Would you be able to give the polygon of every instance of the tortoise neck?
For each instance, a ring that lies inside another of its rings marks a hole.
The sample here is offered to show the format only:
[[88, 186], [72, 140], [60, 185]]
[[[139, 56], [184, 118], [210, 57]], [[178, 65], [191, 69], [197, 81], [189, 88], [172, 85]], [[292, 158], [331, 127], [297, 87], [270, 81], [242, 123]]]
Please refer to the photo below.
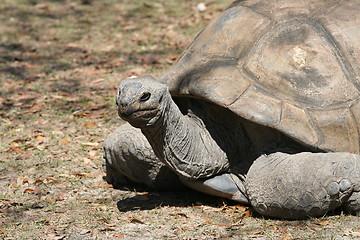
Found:
[[157, 122], [150, 127], [143, 128], [141, 132], [146, 136], [158, 158], [179, 175], [184, 177], [193, 179], [209, 177], [228, 170], [228, 163], [226, 155], [213, 139], [200, 118], [193, 114], [183, 115], [178, 107], [168, 94], [164, 100], [166, 100], [161, 116]]

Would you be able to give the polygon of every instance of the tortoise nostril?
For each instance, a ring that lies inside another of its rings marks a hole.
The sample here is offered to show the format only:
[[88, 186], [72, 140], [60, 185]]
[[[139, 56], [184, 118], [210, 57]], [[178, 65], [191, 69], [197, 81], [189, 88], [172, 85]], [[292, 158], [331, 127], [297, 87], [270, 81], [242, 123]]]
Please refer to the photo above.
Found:
[[149, 92], [145, 92], [141, 95], [140, 100], [142, 102], [144, 102], [150, 99], [151, 94]]

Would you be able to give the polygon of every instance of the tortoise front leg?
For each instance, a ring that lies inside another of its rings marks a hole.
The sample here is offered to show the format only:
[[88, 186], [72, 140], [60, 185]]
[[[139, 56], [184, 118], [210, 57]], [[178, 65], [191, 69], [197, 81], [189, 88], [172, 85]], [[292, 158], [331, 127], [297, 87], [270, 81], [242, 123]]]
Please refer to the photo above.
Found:
[[256, 211], [263, 215], [282, 218], [295, 219], [311, 216], [315, 217], [324, 215], [328, 212], [342, 206], [346, 209], [355, 214], [360, 214], [360, 155], [345, 153], [315, 153], [303, 152], [305, 153], [293, 154], [276, 153], [262, 156], [255, 161], [249, 170], [246, 181], [246, 190], [250, 202]]
[[151, 188], [161, 190], [172, 190], [184, 188], [177, 175], [163, 164], [155, 155], [150, 145], [145, 137], [139, 129], [133, 127], [129, 124], [125, 123], [114, 131], [104, 142], [104, 150], [103, 167], [106, 174], [105, 178], [107, 182], [117, 187], [123, 187], [133, 182], [144, 184]]

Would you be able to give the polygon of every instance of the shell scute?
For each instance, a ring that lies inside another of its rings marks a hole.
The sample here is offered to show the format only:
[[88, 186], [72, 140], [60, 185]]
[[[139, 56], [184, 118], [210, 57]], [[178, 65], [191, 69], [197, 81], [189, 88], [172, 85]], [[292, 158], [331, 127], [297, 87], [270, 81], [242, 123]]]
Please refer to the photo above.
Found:
[[358, 90], [348, 78], [348, 73], [342, 68], [345, 64], [337, 48], [329, 38], [326, 31], [317, 23], [305, 20], [301, 21], [296, 20], [279, 24], [276, 28], [269, 32], [259, 41], [245, 66], [247, 72], [254, 76], [256, 73], [255, 81], [269, 89], [276, 95], [288, 101], [299, 103], [309, 107], [323, 107], [340, 104], [353, 99], [359, 96]]
[[276, 98], [272, 96], [266, 92], [255, 86], [251, 86], [248, 90], [237, 99], [234, 103], [229, 106], [229, 109], [250, 120], [264, 125], [271, 126], [277, 125], [280, 122], [282, 110], [282, 100]]
[[357, 124], [349, 108], [341, 109], [325, 110], [314, 110], [309, 112], [314, 121], [318, 125], [317, 130], [319, 131], [321, 138], [318, 147], [325, 150], [342, 152], [359, 153], [359, 134], [357, 130]]

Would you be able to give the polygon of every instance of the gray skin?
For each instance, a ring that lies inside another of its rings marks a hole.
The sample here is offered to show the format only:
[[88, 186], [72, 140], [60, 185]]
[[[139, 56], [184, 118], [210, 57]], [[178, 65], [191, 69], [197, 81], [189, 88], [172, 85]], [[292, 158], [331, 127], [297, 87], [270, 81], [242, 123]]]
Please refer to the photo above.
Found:
[[295, 0], [268, 1], [262, 0], [239, 0], [234, 2], [222, 13], [200, 32], [176, 63], [155, 80], [149, 76], [126, 80], [120, 85], [117, 100], [120, 116], [130, 123], [119, 127], [105, 142], [104, 163], [108, 182], [121, 184], [127, 181], [139, 182], [158, 189], [174, 189], [185, 185], [202, 192], [250, 204], [261, 214], [285, 218], [302, 218], [308, 216], [320, 216], [333, 209], [343, 207], [353, 213], [359, 213], [360, 98], [360, 65], [358, 60], [360, 55], [360, 0], [339, 1]]
[[[243, 203], [251, 204], [256, 211], [266, 216], [293, 219], [304, 218], [310, 216], [321, 216], [332, 210], [342, 206], [350, 212], [356, 214], [360, 213], [360, 155], [346, 153], [315, 153], [316, 150], [298, 143], [276, 130], [250, 122], [221, 107], [202, 101], [188, 98], [183, 102], [176, 104], [172, 98], [166, 85], [149, 76], [139, 78], [122, 80], [116, 99], [119, 116], [129, 123], [122, 126], [105, 141], [104, 163], [109, 183], [120, 182], [124, 179], [144, 183], [152, 188], [171, 189], [181, 187], [177, 179], [189, 187], [211, 195], [223, 197]], [[134, 148], [124, 147], [133, 145], [140, 142]], [[173, 171], [163, 171], [168, 168]]]

